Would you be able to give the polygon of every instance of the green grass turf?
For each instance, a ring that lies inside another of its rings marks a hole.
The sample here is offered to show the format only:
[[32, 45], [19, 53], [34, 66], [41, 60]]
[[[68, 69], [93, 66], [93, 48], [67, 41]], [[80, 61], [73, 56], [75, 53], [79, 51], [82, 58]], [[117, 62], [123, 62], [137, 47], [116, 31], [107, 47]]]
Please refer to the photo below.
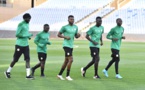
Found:
[[[80, 73], [80, 68], [84, 66], [91, 60], [89, 47], [88, 46], [88, 41], [86, 40], [76, 40], [75, 42], [74, 55], [74, 60], [71, 71], [71, 77], [75, 80], [71, 81], [66, 81], [68, 80], [62, 81], [57, 79], [56, 76], [57, 75], [64, 60], [64, 52], [62, 48], [62, 39], [58, 40], [55, 39], [51, 40], [52, 44], [53, 45], [48, 46], [48, 54], [47, 61], [45, 69], [45, 73], [46, 77], [41, 79], [40, 74], [40, 69], [37, 69], [35, 75], [35, 80], [26, 80], [25, 77], [26, 76], [25, 63], [23, 60], [23, 56], [21, 57], [19, 61], [14, 67], [12, 70], [11, 75], [12, 79], [6, 79], [3, 73], [8, 68], [13, 56], [15, 41], [15, 39], [0, 39], [0, 90], [144, 90], [145, 88], [145, 76], [144, 78], [145, 72], [145, 43], [141, 42], [123, 42], [122, 45], [120, 54], [121, 54], [120, 68], [119, 69], [120, 73], [123, 77], [123, 79], [117, 79], [115, 78], [114, 65], [109, 69], [109, 78], [107, 78], [103, 75], [102, 71], [108, 63], [111, 58], [110, 55], [111, 54], [110, 47], [110, 41], [105, 41], [103, 47], [102, 45], [100, 55], [101, 59], [99, 65], [99, 74], [101, 78], [100, 80], [95, 80], [93, 79], [94, 71], [93, 66], [89, 68], [86, 74], [86, 78], [83, 78]], [[33, 43], [33, 39], [29, 41], [30, 45], [31, 61], [31, 66], [33, 66], [38, 62], [36, 50], [36, 45]], [[66, 70], [63, 74], [64, 78], [66, 74]]]

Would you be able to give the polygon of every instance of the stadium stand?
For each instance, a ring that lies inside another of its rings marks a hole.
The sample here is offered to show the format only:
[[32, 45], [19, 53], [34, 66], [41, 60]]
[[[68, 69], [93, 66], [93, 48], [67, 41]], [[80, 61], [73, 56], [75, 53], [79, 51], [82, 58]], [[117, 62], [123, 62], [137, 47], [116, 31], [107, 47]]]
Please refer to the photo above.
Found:
[[[90, 0], [80, 0], [76, 2], [75, 0], [68, 1], [66, 0], [48, 0], [48, 1], [38, 6], [27, 11], [26, 12], [30, 13], [32, 15], [32, 19], [30, 23], [30, 30], [33, 31], [38, 31], [42, 29], [42, 25], [45, 23], [49, 23], [51, 27], [51, 30], [55, 31], [59, 31], [58, 30], [62, 25], [67, 24], [67, 16], [71, 14], [75, 16], [75, 21], [78, 21], [87, 15], [88, 15], [96, 10], [101, 7], [105, 5], [111, 1], [112, 0], [102, 0], [100, 1], [96, 0], [92, 0], [90, 3]], [[1, 24], [0, 25], [0, 29], [5, 30], [15, 30], [17, 25], [22, 19], [22, 17], [23, 13], [19, 15]], [[9, 25], [9, 27], [6, 26]]]
[[[118, 10], [117, 10], [110, 15], [106, 18], [104, 18], [104, 25], [108, 27], [106, 28], [112, 28], [108, 26], [110, 26], [114, 25], [115, 19], [118, 18], [122, 18], [123, 20], [123, 26], [124, 26], [126, 30], [125, 33], [132, 34], [145, 34], [144, 27], [143, 28], [145, 21], [145, 20], [143, 20], [145, 17], [145, 8], [143, 8], [145, 3], [144, 0], [139, 0], [141, 1], [136, 0], [132, 0], [132, 2], [128, 4], [122, 8], [121, 8]], [[137, 7], [134, 7], [135, 6]]]
[[[90, 27], [94, 25], [95, 17], [98, 16], [102, 16], [103, 18], [103, 25], [105, 28], [105, 33], [107, 33], [112, 27], [116, 25], [115, 21], [117, 17], [118, 18], [122, 18], [123, 20], [123, 25], [125, 29], [125, 34], [127, 34], [131, 36], [133, 39], [133, 36], [138, 36], [136, 35], [131, 35], [133, 34], [137, 34], [141, 36], [138, 38], [142, 38], [141, 35], [145, 33], [143, 25], [145, 21], [144, 19], [145, 17], [145, 10], [144, 6], [145, 2], [144, 0], [137, 1], [139, 0], [127, 0], [131, 2], [124, 4], [124, 3], [126, 0], [121, 0], [118, 2], [122, 4], [117, 7], [112, 7], [111, 5], [114, 0], [92, 0], [91, 2], [88, 0], [79, 0], [76, 4], [75, 0], [68, 1], [66, 0], [59, 0], [61, 1], [55, 0], [50, 0], [34, 8], [28, 10], [25, 12], [28, 12], [32, 15], [32, 19], [30, 23], [30, 31], [39, 31], [44, 27], [42, 27], [44, 23], [46, 23], [50, 24], [51, 30], [53, 34], [59, 30], [61, 26], [67, 24], [67, 16], [71, 14], [75, 16], [75, 19], [76, 23], [79, 27], [79, 28], [82, 32], [86, 32], [89, 28]], [[0, 30], [10, 30], [12, 31], [16, 29], [17, 25], [22, 19], [22, 17], [23, 13], [5, 22], [0, 24]], [[7, 36], [5, 35], [1, 35], [0, 37], [3, 36]]]

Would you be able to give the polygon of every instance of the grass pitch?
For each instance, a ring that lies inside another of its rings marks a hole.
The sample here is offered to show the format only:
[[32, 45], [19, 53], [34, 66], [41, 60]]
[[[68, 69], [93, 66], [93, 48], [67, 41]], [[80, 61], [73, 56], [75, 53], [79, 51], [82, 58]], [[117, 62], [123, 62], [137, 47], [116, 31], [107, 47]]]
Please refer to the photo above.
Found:
[[[120, 74], [123, 76], [123, 79], [116, 79], [115, 77], [115, 73], [114, 64], [109, 70], [109, 77], [107, 78], [103, 75], [102, 71], [106, 66], [111, 59], [110, 54], [111, 56], [110, 45], [110, 41], [105, 41], [103, 46], [101, 48], [100, 55], [101, 59], [99, 65], [99, 74], [101, 78], [100, 80], [95, 80], [93, 79], [94, 71], [93, 66], [87, 70], [86, 77], [87, 78], [83, 78], [80, 73], [80, 68], [84, 66], [91, 60], [89, 47], [88, 46], [88, 41], [86, 40], [76, 40], [75, 43], [73, 57], [74, 55], [74, 61], [72, 65], [71, 73], [71, 77], [75, 80], [71, 81], [66, 81], [68, 80], [62, 81], [57, 79], [56, 76], [57, 75], [64, 60], [64, 52], [62, 48], [62, 39], [60, 40], [55, 40], [57, 39], [50, 40], [52, 43], [52, 45], [48, 46], [48, 52], [46, 64], [45, 69], [45, 73], [46, 77], [41, 79], [40, 74], [40, 69], [37, 69], [35, 73], [35, 80], [27, 80], [25, 79], [26, 75], [25, 63], [22, 55], [18, 63], [16, 63], [16, 64], [12, 70], [11, 75], [12, 79], [6, 79], [3, 73], [9, 66], [9, 65], [12, 60], [14, 50], [15, 40], [16, 39], [0, 39], [0, 90], [144, 90], [145, 88], [145, 76], [144, 78], [145, 72], [145, 43], [141, 42], [123, 42], [122, 45], [120, 55], [121, 55], [121, 59], [119, 69]], [[29, 41], [30, 46], [31, 66], [31, 67], [35, 65], [38, 61], [36, 49], [36, 45], [33, 43], [33, 39]], [[63, 74], [64, 78], [66, 74], [66, 70]]]

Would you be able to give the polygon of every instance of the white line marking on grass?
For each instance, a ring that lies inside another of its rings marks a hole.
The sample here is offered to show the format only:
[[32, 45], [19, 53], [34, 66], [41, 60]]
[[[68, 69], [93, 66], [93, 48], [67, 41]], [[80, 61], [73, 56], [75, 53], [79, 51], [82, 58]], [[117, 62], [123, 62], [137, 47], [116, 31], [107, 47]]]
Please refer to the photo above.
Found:
[[78, 45], [74, 45], [74, 48], [78, 48], [79, 46]]
[[[46, 64], [61, 63], [63, 62], [61, 61], [47, 61]], [[20, 66], [25, 66], [25, 62], [23, 63], [16, 63], [15, 67]], [[30, 63], [32, 68], [33, 65], [35, 65], [40, 61], [37, 61]], [[9, 67], [10, 64], [3, 64], [1, 65], [0, 66], [1, 67]]]

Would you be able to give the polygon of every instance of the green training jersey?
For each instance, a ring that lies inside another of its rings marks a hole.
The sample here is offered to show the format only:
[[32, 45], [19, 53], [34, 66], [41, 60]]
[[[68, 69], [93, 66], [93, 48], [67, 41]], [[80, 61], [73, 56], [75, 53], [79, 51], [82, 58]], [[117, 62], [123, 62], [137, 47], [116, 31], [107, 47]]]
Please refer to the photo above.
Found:
[[[107, 39], [111, 39], [112, 40], [111, 44], [111, 48], [114, 49], [120, 50], [120, 49], [122, 38], [124, 32], [124, 28], [121, 26], [117, 26], [113, 28], [112, 28], [108, 34], [107, 35]], [[118, 40], [117, 41], [113, 41], [112, 38], [117, 38]]]
[[37, 52], [46, 53], [47, 53], [47, 46], [46, 46], [49, 42], [49, 35], [50, 37], [49, 33], [43, 31], [39, 33], [38, 33], [35, 38], [34, 41], [34, 42], [37, 46]]
[[23, 47], [28, 46], [28, 39], [33, 35], [29, 33], [29, 24], [24, 21], [23, 20], [20, 24], [19, 22], [16, 33], [17, 40], [16, 41], [16, 45], [22, 46]]
[[97, 27], [96, 25], [92, 27], [87, 31], [87, 33], [86, 34], [90, 36], [92, 40], [98, 43], [99, 44], [95, 45], [91, 42], [90, 42], [89, 46], [91, 47], [95, 47], [100, 48], [100, 40], [102, 36], [102, 35], [104, 32], [104, 27], [102, 26]]
[[78, 27], [76, 25], [72, 25], [72, 26], [68, 24], [68, 25], [63, 26], [59, 32], [63, 34], [65, 36], [71, 37], [70, 38], [70, 40], [64, 39], [63, 46], [64, 47], [66, 47], [73, 48], [74, 38], [78, 31]]

